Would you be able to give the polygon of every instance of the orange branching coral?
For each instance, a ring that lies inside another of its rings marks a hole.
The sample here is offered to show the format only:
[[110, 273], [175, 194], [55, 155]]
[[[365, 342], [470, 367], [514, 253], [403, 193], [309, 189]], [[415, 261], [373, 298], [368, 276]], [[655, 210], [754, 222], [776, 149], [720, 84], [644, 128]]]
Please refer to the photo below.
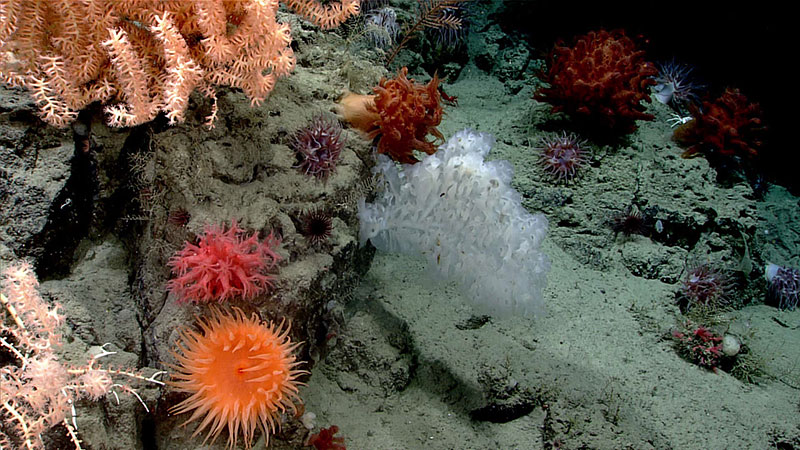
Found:
[[689, 108], [694, 119], [675, 130], [673, 137], [677, 142], [688, 147], [682, 156], [686, 158], [702, 153], [713, 158], [719, 156], [734, 157], [751, 160], [757, 157], [762, 144], [761, 137], [765, 131], [760, 106], [756, 103], [750, 103], [747, 98], [736, 89], [727, 88], [719, 98], [713, 101], [704, 101], [701, 109], [695, 106]]
[[[417, 163], [412, 150], [418, 150], [432, 155], [436, 150], [436, 140], [443, 141], [443, 136], [436, 127], [440, 124], [443, 112], [438, 88], [439, 80], [436, 74], [427, 85], [417, 83], [412, 79], [407, 78], [408, 68], [403, 66], [395, 79], [383, 78], [377, 87], [373, 88], [375, 95], [361, 95], [349, 93], [339, 102], [338, 111], [345, 120], [365, 134], [368, 139], [379, 137], [377, 151], [388, 155], [393, 159], [402, 163]], [[430, 141], [427, 135], [433, 135], [435, 139]]]
[[[126, 0], [111, 1], [103, 0], [0, 0], [0, 80], [10, 85], [28, 88], [39, 106], [44, 120], [62, 128], [75, 119], [79, 110], [96, 101], [109, 104], [106, 108], [111, 126], [130, 126], [147, 122], [163, 111], [172, 123], [182, 120], [190, 93], [196, 89], [215, 99], [214, 86], [230, 86], [243, 89], [254, 104], [259, 104], [273, 88], [278, 78], [291, 72], [295, 64], [289, 25], [277, 21], [278, 0], [166, 0], [160, 1]], [[342, 0], [322, 6], [315, 0], [285, 0], [288, 6], [323, 28], [331, 28], [358, 13], [360, 0]], [[212, 125], [216, 112], [216, 101], [207, 123]]]
[[210, 438], [212, 443], [224, 429], [228, 430], [228, 447], [235, 448], [241, 431], [246, 448], [250, 448], [256, 429], [261, 428], [266, 440], [279, 426], [279, 414], [287, 410], [296, 411], [295, 402], [299, 401], [297, 377], [309, 373], [296, 367], [301, 364], [292, 354], [299, 344], [290, 342], [289, 327], [264, 322], [254, 314], [249, 317], [240, 309], [233, 308], [231, 314], [213, 308], [211, 316], [198, 321], [201, 331], [183, 330], [178, 349], [181, 354], [173, 354], [179, 363], [172, 375], [175, 380], [169, 384], [191, 395], [170, 409], [171, 414], [192, 413], [186, 423], [201, 419], [193, 437], [207, 429], [206, 441]]
[[636, 44], [620, 30], [612, 31], [599, 30], [591, 32], [578, 38], [573, 47], [557, 44], [552, 51], [549, 60], [549, 70], [544, 79], [551, 87], [539, 89], [534, 98], [552, 104], [554, 113], [562, 111], [576, 118], [583, 118], [596, 125], [624, 134], [630, 133], [636, 129], [635, 120], [652, 120], [653, 116], [645, 113], [641, 100], [650, 102], [648, 86], [655, 84], [653, 77], [658, 71], [652, 64], [644, 61], [644, 52], [636, 48]]

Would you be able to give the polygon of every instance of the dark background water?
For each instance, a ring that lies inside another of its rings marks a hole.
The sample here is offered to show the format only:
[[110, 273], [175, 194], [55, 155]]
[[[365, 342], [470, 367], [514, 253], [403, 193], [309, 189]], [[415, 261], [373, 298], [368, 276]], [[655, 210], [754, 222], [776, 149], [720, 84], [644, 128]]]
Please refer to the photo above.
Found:
[[763, 149], [762, 169], [769, 179], [791, 187], [796, 194], [800, 193], [800, 178], [797, 174], [800, 152], [795, 135], [800, 131], [800, 118], [796, 106], [798, 96], [794, 89], [799, 72], [793, 66], [800, 57], [795, 16], [784, 7], [771, 2], [673, 1], [669, 2], [619, 1], [590, 2], [506, 0], [506, 13], [499, 19], [507, 33], [514, 29], [544, 56], [559, 38], [572, 43], [573, 37], [592, 30], [623, 28], [630, 37], [637, 38], [652, 62], [665, 62], [673, 59], [695, 66], [694, 74], [706, 85], [711, 96], [716, 97], [727, 87], [739, 88], [748, 99], [761, 105], [768, 128], [767, 140]]

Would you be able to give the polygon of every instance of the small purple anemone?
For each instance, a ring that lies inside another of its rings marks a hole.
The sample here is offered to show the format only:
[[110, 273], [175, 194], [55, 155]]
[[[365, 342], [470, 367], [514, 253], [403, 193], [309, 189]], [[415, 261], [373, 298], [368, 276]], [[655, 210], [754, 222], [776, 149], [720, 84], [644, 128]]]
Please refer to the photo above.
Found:
[[698, 91], [704, 86], [694, 83], [691, 79], [690, 75], [693, 69], [692, 67], [682, 63], [678, 63], [674, 61], [658, 65], [658, 73], [655, 77], [656, 84], [653, 88], [653, 95], [660, 102], [671, 106], [681, 111], [685, 110], [689, 104], [698, 102]]
[[772, 302], [780, 309], [786, 309], [793, 310], [797, 306], [800, 299], [800, 270], [793, 268], [780, 266], [770, 263], [766, 266], [765, 273], [768, 283], [768, 295], [767, 299]]
[[682, 282], [679, 294], [682, 300], [686, 302], [685, 306], [687, 310], [695, 306], [711, 308], [715, 308], [726, 305], [730, 303], [730, 295], [733, 285], [729, 277], [726, 273], [714, 266], [708, 263], [703, 263], [693, 267], [688, 270], [686, 277]]
[[552, 137], [547, 136], [542, 138], [540, 142], [542, 146], [535, 149], [541, 152], [540, 162], [545, 170], [557, 181], [563, 181], [567, 183], [576, 177], [579, 169], [586, 163], [586, 157], [585, 142], [572, 133], [568, 134], [565, 131], [563, 134]]
[[324, 181], [335, 169], [345, 142], [341, 126], [338, 121], [327, 117], [319, 113], [303, 128], [297, 131], [291, 143], [291, 147], [296, 153], [298, 164], [295, 166], [305, 173]]

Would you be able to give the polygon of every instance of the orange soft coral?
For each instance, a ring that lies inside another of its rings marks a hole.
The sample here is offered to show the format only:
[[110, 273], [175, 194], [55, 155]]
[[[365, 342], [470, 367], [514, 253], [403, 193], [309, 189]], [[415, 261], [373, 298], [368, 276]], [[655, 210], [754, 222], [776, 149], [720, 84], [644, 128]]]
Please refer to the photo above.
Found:
[[298, 377], [309, 372], [297, 369], [299, 363], [292, 354], [299, 344], [294, 344], [288, 339], [289, 327], [262, 322], [255, 314], [249, 317], [240, 309], [234, 307], [231, 314], [214, 309], [211, 316], [200, 321], [201, 332], [184, 329], [178, 348], [180, 353], [174, 355], [180, 365], [171, 367], [177, 371], [172, 375], [175, 381], [169, 384], [191, 395], [170, 409], [171, 414], [193, 413], [185, 423], [201, 420], [193, 436], [207, 430], [206, 440], [211, 439], [212, 443], [224, 429], [228, 428], [228, 447], [235, 448], [240, 431], [244, 436], [244, 445], [250, 448], [256, 428], [261, 428], [266, 440], [278, 427], [278, 414], [289, 409], [295, 411], [294, 403], [298, 401]]
[[635, 120], [652, 120], [653, 116], [645, 113], [641, 101], [650, 101], [648, 87], [656, 83], [652, 77], [658, 73], [653, 65], [644, 61], [644, 52], [637, 49], [635, 44], [622, 30], [610, 31], [591, 32], [578, 38], [574, 46], [556, 45], [549, 58], [549, 70], [543, 80], [551, 86], [541, 89], [535, 94], [535, 99], [553, 104], [553, 112], [564, 112], [576, 119], [585, 119], [593, 126], [611, 130], [613, 134], [628, 134], [636, 129]]
[[[363, 132], [368, 139], [379, 137], [377, 147], [378, 153], [384, 153], [400, 163], [417, 163], [412, 150], [418, 150], [432, 155], [436, 150], [436, 140], [444, 140], [443, 136], [436, 127], [440, 124], [443, 114], [440, 94], [438, 90], [439, 80], [436, 74], [427, 85], [416, 83], [414, 79], [407, 79], [408, 68], [403, 66], [395, 79], [383, 78], [374, 90], [375, 95], [361, 95], [349, 93], [343, 97], [338, 106], [338, 111], [343, 118], [353, 126]], [[433, 135], [435, 140], [428, 140], [428, 135]]]
[[736, 89], [729, 88], [715, 101], [704, 101], [701, 108], [693, 107], [689, 109], [695, 119], [676, 129], [673, 137], [679, 143], [689, 148], [681, 155], [686, 158], [702, 153], [713, 160], [722, 157], [733, 157], [745, 160], [754, 160], [757, 156], [762, 144], [761, 138], [765, 130], [759, 104], [749, 102], [747, 98]]

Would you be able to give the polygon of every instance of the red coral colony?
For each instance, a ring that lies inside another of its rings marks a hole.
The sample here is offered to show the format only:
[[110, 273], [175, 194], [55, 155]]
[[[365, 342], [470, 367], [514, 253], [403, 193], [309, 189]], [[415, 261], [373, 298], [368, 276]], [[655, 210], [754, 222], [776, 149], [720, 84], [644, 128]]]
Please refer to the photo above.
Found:
[[705, 327], [701, 326], [695, 326], [690, 323], [685, 323], [682, 330], [673, 330], [672, 336], [678, 351], [683, 357], [702, 367], [716, 371], [720, 364], [724, 356], [722, 352], [722, 337]]
[[317, 433], [311, 435], [307, 442], [307, 446], [312, 446], [317, 450], [346, 450], [345, 442], [343, 437], [335, 437], [339, 430], [338, 426], [334, 425], [328, 428], [323, 428]]
[[[345, 120], [363, 132], [368, 139], [379, 138], [377, 149], [378, 153], [386, 154], [396, 161], [403, 163], [417, 163], [412, 150], [418, 150], [432, 155], [436, 150], [436, 141], [443, 141], [444, 137], [436, 127], [440, 124], [443, 113], [440, 93], [438, 89], [439, 79], [435, 74], [428, 84], [417, 84], [414, 79], [407, 79], [408, 68], [403, 66], [395, 79], [383, 78], [373, 90], [375, 95], [362, 95], [350, 93], [343, 97], [338, 106], [338, 110]], [[427, 135], [433, 135], [435, 139], [430, 141]]]
[[713, 162], [721, 158], [735, 158], [747, 161], [751, 161], [757, 157], [762, 144], [761, 137], [766, 129], [763, 125], [761, 109], [757, 103], [752, 103], [737, 89], [727, 88], [719, 98], [713, 101], [704, 101], [701, 108], [694, 106], [690, 107], [691, 114], [695, 119], [681, 126], [674, 132], [673, 139], [680, 144], [688, 147], [682, 156], [686, 158], [695, 156], [702, 153]]
[[638, 50], [635, 43], [621, 30], [609, 31], [602, 30], [590, 32], [578, 38], [573, 48], [557, 44], [549, 55], [549, 70], [542, 78], [550, 87], [540, 89], [535, 95], [534, 99], [552, 104], [554, 112], [565, 112], [573, 118], [586, 120], [591, 127], [606, 128], [613, 134], [628, 134], [636, 129], [635, 120], [653, 120], [653, 116], [644, 112], [643, 100], [650, 103], [649, 86], [655, 84], [654, 76], [659, 72], [654, 66], [644, 60], [644, 51]]
[[271, 233], [262, 243], [258, 239], [258, 234], [247, 235], [234, 220], [228, 229], [215, 225], [207, 226], [196, 244], [188, 243], [169, 260], [168, 264], [175, 276], [167, 285], [167, 289], [175, 295], [179, 301], [207, 302], [228, 300], [232, 298], [251, 299], [272, 287], [273, 278], [268, 274], [281, 258], [274, 250], [281, 241]]

